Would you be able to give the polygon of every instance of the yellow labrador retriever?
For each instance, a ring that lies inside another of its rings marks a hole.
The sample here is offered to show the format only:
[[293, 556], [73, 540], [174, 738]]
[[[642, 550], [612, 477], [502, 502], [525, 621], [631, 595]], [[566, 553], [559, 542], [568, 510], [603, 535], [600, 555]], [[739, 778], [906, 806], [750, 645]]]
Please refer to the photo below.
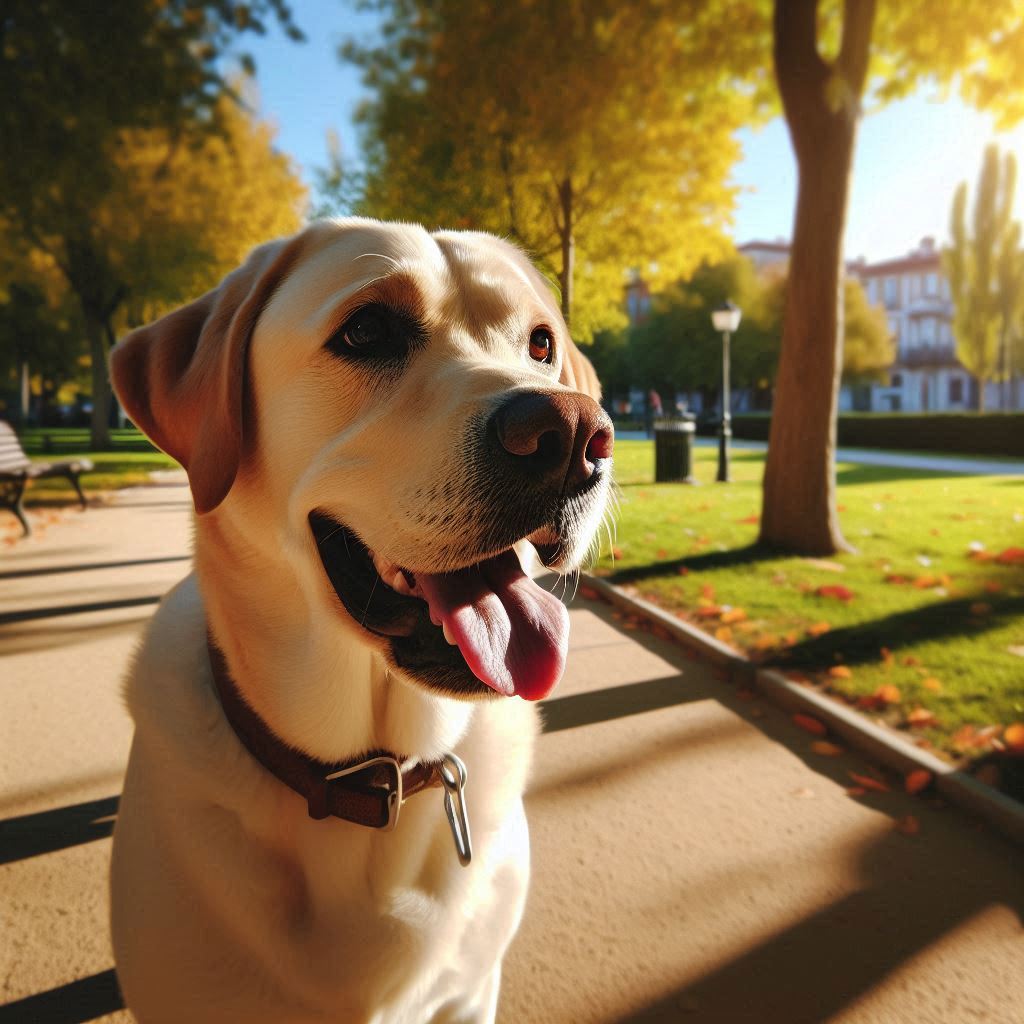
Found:
[[546, 283], [516, 248], [494, 237], [359, 220], [320, 223], [259, 249], [214, 291], [121, 341], [112, 354], [113, 385], [134, 422], [187, 468], [195, 506], [195, 571], [162, 602], [133, 665], [126, 691], [136, 730], [115, 838], [112, 871], [112, 923], [118, 973], [128, 1005], [142, 1023], [471, 1022], [494, 1020], [502, 959], [522, 914], [530, 868], [522, 795], [537, 727], [535, 703], [557, 684], [566, 658], [568, 620], [564, 607], [522, 569], [527, 555], [562, 574], [577, 567], [594, 540], [609, 495], [612, 425], [597, 403], [594, 371], [574, 347]]

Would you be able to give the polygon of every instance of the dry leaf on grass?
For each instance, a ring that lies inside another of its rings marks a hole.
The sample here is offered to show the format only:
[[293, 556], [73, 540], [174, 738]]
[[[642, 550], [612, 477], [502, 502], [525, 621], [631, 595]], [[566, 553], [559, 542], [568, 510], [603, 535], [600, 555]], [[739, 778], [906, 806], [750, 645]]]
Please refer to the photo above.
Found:
[[827, 622], [822, 621], [813, 624], [807, 627], [807, 632], [809, 636], [814, 637], [820, 636], [830, 631], [832, 626]]
[[747, 614], [743, 608], [731, 608], [722, 612], [721, 621], [725, 624], [733, 624], [743, 621], [747, 618]]
[[816, 588], [815, 594], [820, 597], [839, 600], [847, 603], [854, 599], [855, 595], [852, 591], [845, 587], [840, 585], [824, 585]]
[[998, 554], [995, 558], [996, 563], [1002, 565], [1024, 565], [1024, 548], [1016, 547], [1009, 547]]
[[1016, 752], [1024, 752], [1024, 723], [1014, 723], [1007, 727], [1003, 735], [1004, 742], [1009, 750]]
[[848, 679], [852, 678], [852, 670], [844, 665], [837, 665], [831, 667], [828, 671], [828, 675], [833, 678], [842, 679]]
[[922, 728], [931, 727], [937, 725], [937, 721], [934, 713], [920, 706], [915, 708], [907, 714], [906, 719], [907, 724], [912, 728]]
[[941, 681], [934, 677], [928, 677], [923, 679], [921, 683], [922, 687], [932, 692], [941, 692], [943, 688]]
[[884, 684], [877, 689], [874, 695], [878, 700], [885, 704], [890, 705], [899, 703], [902, 698], [900, 690], [895, 685], [889, 684]]

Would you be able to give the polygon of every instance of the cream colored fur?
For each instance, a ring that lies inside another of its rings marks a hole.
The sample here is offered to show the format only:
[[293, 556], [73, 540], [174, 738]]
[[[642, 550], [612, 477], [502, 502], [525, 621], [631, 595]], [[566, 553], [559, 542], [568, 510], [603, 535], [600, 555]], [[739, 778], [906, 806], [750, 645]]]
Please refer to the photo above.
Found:
[[[548, 288], [516, 249], [479, 234], [428, 234], [419, 227], [348, 221], [318, 224], [266, 253], [280, 263], [260, 302], [246, 356], [245, 421], [237, 454], [196, 449], [197, 424], [175, 424], [198, 499], [211, 477], [228, 482], [227, 496], [195, 519], [195, 571], [163, 600], [129, 672], [126, 698], [137, 727], [115, 837], [112, 871], [112, 929], [119, 977], [129, 1006], [142, 1024], [485, 1022], [494, 1020], [502, 957], [521, 919], [529, 875], [528, 835], [522, 800], [537, 724], [536, 707], [518, 698], [469, 701], [445, 697], [407, 680], [387, 662], [383, 644], [345, 615], [325, 578], [306, 519], [312, 508], [326, 508], [396, 563], [441, 572], [463, 556], [475, 513], [474, 495], [459, 492], [428, 531], [418, 513], [436, 481], [460, 479], [459, 430], [512, 388], [563, 390], [581, 365]], [[304, 801], [254, 762], [225, 721], [213, 687], [206, 646], [208, 628], [221, 643], [233, 678], [246, 699], [282, 739], [315, 757], [334, 762], [380, 747], [429, 762], [452, 750], [466, 762], [475, 858], [467, 869], [458, 864], [439, 789], [415, 795], [403, 806], [397, 830], [386, 834], [335, 819], [311, 821]], [[380, 388], [357, 386], [351, 369], [323, 349], [324, 341], [364, 296], [395, 283], [415, 293], [430, 327], [430, 341], [399, 381]], [[133, 378], [115, 352], [114, 380], [134, 415], [162, 442], [179, 405], [160, 397], [159, 368]], [[565, 541], [567, 569], [579, 561], [592, 539], [604, 507], [604, 490]], [[530, 361], [523, 344], [538, 316], [555, 330], [558, 358], [550, 368]], [[203, 397], [187, 415], [201, 418], [216, 400]], [[204, 298], [201, 312], [224, 300], [223, 290]], [[203, 386], [224, 371], [203, 369]], [[143, 353], [149, 337], [127, 342]]]

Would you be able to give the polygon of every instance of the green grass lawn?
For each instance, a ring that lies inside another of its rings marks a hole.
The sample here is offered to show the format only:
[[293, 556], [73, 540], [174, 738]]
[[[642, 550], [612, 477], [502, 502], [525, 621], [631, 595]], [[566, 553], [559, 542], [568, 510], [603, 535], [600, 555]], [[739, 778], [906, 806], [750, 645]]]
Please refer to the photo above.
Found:
[[[29, 457], [36, 461], [51, 462], [88, 458], [94, 465], [94, 471], [84, 474], [81, 479], [86, 494], [147, 483], [150, 471], [178, 468], [178, 463], [154, 447], [137, 428], [112, 429], [111, 434], [114, 450], [97, 452], [87, 450], [88, 428], [49, 428], [30, 428], [19, 431], [19, 438]], [[58, 506], [78, 499], [73, 489], [63, 478], [32, 480], [26, 490], [25, 504], [30, 509], [34, 506]]]
[[616, 473], [622, 496], [613, 558], [606, 550], [595, 572], [694, 623], [762, 663], [773, 664], [859, 704], [867, 713], [912, 732], [917, 740], [952, 756], [978, 756], [1004, 741], [1004, 727], [1024, 720], [1024, 477], [983, 477], [845, 464], [837, 467], [843, 533], [859, 552], [824, 560], [784, 556], [755, 547], [764, 454], [747, 450], [733, 452], [731, 485], [714, 484], [717, 451], [697, 448], [695, 473], [702, 486], [653, 484], [653, 443], [625, 440], [616, 445]]

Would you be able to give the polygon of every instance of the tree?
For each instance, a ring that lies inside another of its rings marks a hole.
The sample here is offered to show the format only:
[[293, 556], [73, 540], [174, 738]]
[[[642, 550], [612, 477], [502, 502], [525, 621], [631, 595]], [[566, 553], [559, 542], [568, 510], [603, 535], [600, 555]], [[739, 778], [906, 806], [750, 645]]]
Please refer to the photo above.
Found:
[[19, 240], [48, 254], [79, 303], [92, 361], [94, 446], [106, 445], [109, 402], [106, 357], [114, 316], [128, 294], [112, 253], [119, 241], [96, 212], [133, 188], [126, 181], [122, 147], [133, 145], [126, 132], [160, 132], [164, 141], [163, 158], [151, 167], [159, 175], [174, 155], [187, 150], [202, 136], [222, 131], [220, 100], [233, 91], [221, 72], [223, 58], [240, 33], [265, 31], [264, 18], [272, 15], [293, 38], [300, 37], [283, 0], [253, 0], [249, 4], [193, 0], [132, 0], [114, 5], [69, 3], [58, 0], [8, 0], [0, 17], [0, 133], [5, 157], [0, 163], [0, 218]]
[[[1001, 161], [997, 145], [986, 147], [973, 205], [972, 230], [967, 225], [967, 183], [961, 183], [955, 192], [951, 215], [951, 245], [942, 252], [955, 310], [953, 329], [959, 359], [979, 380], [980, 410], [985, 411], [985, 382], [992, 380], [1009, 381], [1010, 343], [1019, 334], [1024, 303], [1024, 265], [1020, 250], [1020, 224], [1012, 220], [1017, 162], [1009, 152]], [[1007, 406], [1005, 390], [1002, 405]]]
[[[108, 302], [85, 327], [92, 364], [92, 395], [95, 408], [107, 387], [105, 356], [120, 329], [143, 322], [210, 288], [243, 259], [250, 249], [267, 238], [295, 231], [300, 224], [307, 195], [288, 159], [274, 150], [272, 129], [251, 116], [232, 99], [224, 96], [216, 110], [220, 133], [199, 136], [188, 145], [173, 145], [165, 129], [125, 130], [112, 154], [119, 187], [98, 198], [81, 226], [89, 231], [95, 268], [102, 269], [101, 283]], [[79, 325], [86, 320], [83, 295], [77, 280], [69, 279], [59, 258], [60, 240], [32, 249], [32, 262], [5, 268], [25, 282], [44, 283], [59, 300], [69, 296], [80, 305]]]
[[798, 191], [780, 362], [764, 483], [760, 538], [763, 543], [807, 554], [826, 554], [849, 548], [842, 536], [836, 510], [834, 456], [842, 328], [841, 278], [843, 234], [856, 132], [867, 83], [872, 83], [875, 100], [883, 102], [909, 93], [923, 81], [958, 82], [963, 96], [980, 107], [995, 110], [1004, 126], [1024, 117], [1024, 63], [1017, 58], [1024, 43], [1024, 3], [1018, 0], [997, 4], [976, 0], [942, 5], [922, 0], [844, 0], [841, 5], [809, 0], [774, 0], [773, 63], [798, 167]]
[[842, 381], [851, 384], [857, 383], [878, 382], [886, 379], [886, 372], [894, 363], [896, 356], [896, 344], [883, 308], [871, 305], [864, 290], [859, 281], [851, 277], [845, 277], [843, 291], [843, 310]]
[[637, 267], [650, 281], [669, 281], [728, 251], [724, 238], [733, 194], [725, 179], [738, 153], [733, 130], [754, 115], [756, 88], [731, 89], [730, 47], [747, 56], [745, 14], [728, 30], [707, 17], [708, 4], [695, 0], [674, 4], [670, 20], [663, 6], [599, 0], [539, 5], [529, 0], [406, 0], [382, 0], [373, 6], [387, 13], [383, 46], [368, 50], [350, 44], [343, 53], [362, 66], [373, 97], [361, 110], [368, 169], [362, 211], [375, 215], [491, 230], [522, 243], [558, 283], [564, 313], [578, 339], [588, 340], [596, 329], [625, 325], [621, 297], [626, 271]]
[[[721, 335], [712, 328], [711, 309], [729, 298], [743, 309], [742, 323], [732, 346], [731, 386], [767, 392], [777, 372], [787, 280], [784, 276], [761, 277], [747, 258], [735, 256], [715, 264], [703, 264], [689, 280], [679, 282], [653, 298], [653, 311], [646, 322], [629, 330], [629, 383], [671, 392], [681, 388], [717, 393], [721, 386]], [[879, 379], [894, 360], [895, 348], [884, 312], [870, 305], [860, 283], [851, 277], [844, 281], [845, 316], [842, 374], [849, 383]], [[597, 363], [603, 384], [608, 385], [601, 361], [610, 345], [603, 343]], [[621, 364], [607, 363], [609, 369], [622, 377]]]

